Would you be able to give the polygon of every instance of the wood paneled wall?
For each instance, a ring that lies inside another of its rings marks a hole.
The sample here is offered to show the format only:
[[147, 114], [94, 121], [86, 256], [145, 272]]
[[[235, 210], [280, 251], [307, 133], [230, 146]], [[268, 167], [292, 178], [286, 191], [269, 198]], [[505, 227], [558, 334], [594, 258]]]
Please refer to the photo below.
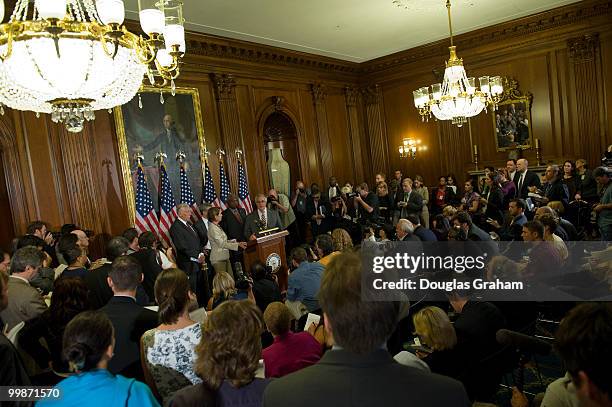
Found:
[[[401, 168], [405, 174], [421, 174], [431, 186], [439, 174], [455, 173], [459, 180], [473, 167], [471, 144], [479, 144], [481, 165], [504, 165], [507, 154], [495, 151], [491, 117], [482, 114], [459, 130], [448, 123], [422, 122], [413, 106], [412, 90], [435, 82], [448, 56], [446, 40], [360, 64], [212, 36], [188, 34], [188, 53], [177, 85], [199, 89], [207, 148], [213, 152], [221, 146], [228, 154], [225, 161], [233, 190], [237, 185], [235, 148], [245, 151], [245, 165], [252, 194], [265, 191], [268, 184], [262, 128], [267, 115], [280, 110], [293, 120], [298, 134], [297, 141], [301, 179], [325, 185], [328, 176], [334, 175], [342, 182], [372, 181], [375, 173]], [[590, 0], [462, 35], [455, 41], [470, 77], [486, 74], [508, 76], [518, 80], [521, 91], [533, 93], [532, 121], [534, 137], [541, 139], [543, 160], [585, 157], [595, 165], [606, 145], [612, 144], [612, 122], [608, 120], [612, 107], [612, 0]], [[55, 226], [72, 222], [102, 234], [104, 240], [130, 226], [123, 185], [113, 116], [101, 111], [81, 134], [70, 134], [50, 120], [50, 116], [8, 110], [0, 119], [0, 149], [14, 232], [21, 235], [29, 221], [42, 218]], [[419, 138], [429, 148], [414, 160], [399, 160], [396, 146], [407, 136]], [[211, 170], [218, 186], [218, 159], [210, 155]], [[535, 153], [529, 149], [524, 155], [533, 160]]]
[[[612, 23], [612, 1], [586, 1], [580, 3], [465, 34], [456, 38], [457, 52], [464, 61], [468, 76], [499, 75], [516, 79], [522, 92], [533, 93], [532, 118], [533, 137], [541, 140], [542, 161], [561, 163], [566, 159], [586, 158], [592, 167], [598, 165], [605, 149], [612, 141], [612, 122], [608, 119], [612, 112]], [[377, 83], [382, 89], [391, 168], [400, 168], [410, 175], [423, 174], [428, 185], [435, 185], [439, 175], [453, 173], [461, 180], [473, 168], [472, 144], [478, 144], [481, 170], [485, 165], [504, 166], [509, 152], [496, 152], [492, 117], [490, 112], [471, 119], [469, 125], [458, 128], [447, 122], [422, 122], [413, 104], [412, 91], [439, 81], [448, 55], [448, 40], [366, 62], [366, 80]], [[420, 138], [429, 150], [418, 154], [416, 159], [400, 159], [396, 148], [404, 137]], [[535, 150], [529, 149], [523, 155], [535, 164]]]

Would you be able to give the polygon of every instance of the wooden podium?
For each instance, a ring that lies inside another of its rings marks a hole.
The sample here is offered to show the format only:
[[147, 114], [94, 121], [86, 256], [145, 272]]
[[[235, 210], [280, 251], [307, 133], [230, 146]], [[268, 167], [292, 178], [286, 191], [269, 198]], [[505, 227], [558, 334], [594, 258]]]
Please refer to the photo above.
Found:
[[286, 263], [285, 242], [285, 238], [289, 233], [284, 230], [279, 232], [260, 237], [255, 240], [249, 241], [246, 249], [244, 252], [244, 261], [246, 269], [250, 271], [253, 264], [259, 261], [272, 268], [272, 272], [277, 276], [278, 282], [281, 292], [287, 291], [288, 273], [288, 268]]

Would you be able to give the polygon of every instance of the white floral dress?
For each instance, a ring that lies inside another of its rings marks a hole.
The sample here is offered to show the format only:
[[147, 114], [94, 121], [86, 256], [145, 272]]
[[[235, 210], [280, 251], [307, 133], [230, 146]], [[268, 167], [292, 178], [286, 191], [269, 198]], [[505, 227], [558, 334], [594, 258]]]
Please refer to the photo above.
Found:
[[145, 352], [148, 369], [155, 383], [157, 390], [164, 401], [168, 400], [175, 392], [187, 386], [200, 383], [202, 381], [193, 370], [196, 357], [195, 346], [200, 342], [202, 335], [202, 326], [197, 323], [186, 327], [175, 330], [163, 330], [153, 329], [145, 332], [142, 339]]

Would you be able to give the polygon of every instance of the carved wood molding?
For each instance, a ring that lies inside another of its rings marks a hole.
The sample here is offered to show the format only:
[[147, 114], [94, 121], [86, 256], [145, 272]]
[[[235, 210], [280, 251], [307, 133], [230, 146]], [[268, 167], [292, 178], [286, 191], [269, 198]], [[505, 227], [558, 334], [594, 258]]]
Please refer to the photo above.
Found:
[[311, 84], [311, 89], [314, 101], [316, 105], [324, 103], [326, 95], [327, 95], [327, 89], [325, 85], [323, 84]]
[[226, 100], [235, 99], [235, 93], [236, 81], [233, 75], [229, 74], [218, 74], [214, 73], [216, 74], [211, 74], [215, 89], [217, 98], [219, 100]]
[[[499, 24], [455, 37], [454, 44], [460, 50], [497, 42], [516, 37], [525, 37], [537, 32], [544, 31], [561, 26], [572, 24], [595, 17], [612, 14], [612, 0], [597, 0], [595, 1], [585, 1], [504, 23]], [[423, 59], [447, 54], [449, 42], [444, 40], [403, 51], [363, 63], [361, 73], [372, 73], [388, 69], [397, 66], [416, 62]]]
[[346, 103], [348, 107], [353, 107], [358, 105], [359, 99], [361, 95], [361, 92], [359, 88], [350, 86], [346, 86], [345, 89]]
[[363, 94], [366, 105], [379, 104], [382, 100], [382, 96], [381, 87], [377, 84], [373, 85], [362, 88], [361, 92]]
[[597, 51], [599, 47], [599, 33], [592, 33], [579, 37], [569, 39], [567, 42], [570, 53], [570, 58], [576, 63], [590, 62], [594, 60]]

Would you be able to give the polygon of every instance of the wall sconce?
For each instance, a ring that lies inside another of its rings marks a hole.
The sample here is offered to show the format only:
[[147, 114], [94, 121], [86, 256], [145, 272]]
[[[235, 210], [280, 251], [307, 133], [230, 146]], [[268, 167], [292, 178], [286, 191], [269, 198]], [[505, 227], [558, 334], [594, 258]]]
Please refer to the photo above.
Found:
[[404, 138], [402, 141], [402, 145], [398, 146], [398, 150], [401, 158], [410, 158], [415, 159], [418, 151], [423, 151], [427, 150], [427, 146], [422, 146], [420, 140], [409, 138]]

